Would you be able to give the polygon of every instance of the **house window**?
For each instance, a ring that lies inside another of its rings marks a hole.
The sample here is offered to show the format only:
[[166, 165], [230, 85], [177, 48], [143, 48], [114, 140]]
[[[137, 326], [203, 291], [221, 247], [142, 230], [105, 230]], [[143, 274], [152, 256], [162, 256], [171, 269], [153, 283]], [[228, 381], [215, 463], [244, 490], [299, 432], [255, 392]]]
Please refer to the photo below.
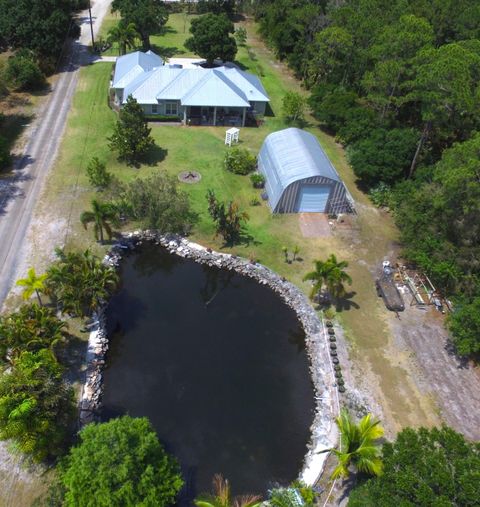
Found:
[[165, 114], [168, 115], [178, 115], [178, 110], [177, 103], [175, 102], [167, 102], [165, 105]]
[[156, 105], [152, 105], [151, 110], [151, 111], [153, 114], [157, 114], [158, 112], [158, 106]]

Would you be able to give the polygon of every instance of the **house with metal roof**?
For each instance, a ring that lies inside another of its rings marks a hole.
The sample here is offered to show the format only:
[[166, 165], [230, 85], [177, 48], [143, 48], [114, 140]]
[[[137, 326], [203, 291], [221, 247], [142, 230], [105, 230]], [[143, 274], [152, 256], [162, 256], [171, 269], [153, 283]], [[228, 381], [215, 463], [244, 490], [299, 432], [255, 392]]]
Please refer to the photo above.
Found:
[[265, 176], [265, 188], [269, 204], [273, 213], [315, 212], [338, 213], [353, 211], [353, 200], [334, 167], [321, 147], [315, 136], [297, 128], [289, 128], [267, 135], [258, 157], [258, 170]]
[[176, 63], [171, 65], [167, 64], [157, 55], [151, 51], [145, 53], [138, 51], [118, 58], [111, 87], [113, 91], [115, 104], [121, 107], [130, 95], [141, 105], [147, 115], [156, 115], [177, 118], [187, 124], [218, 125], [233, 125], [244, 126], [247, 117], [264, 114], [269, 98], [260, 80], [252, 74], [243, 71], [233, 64], [228, 64], [212, 68], [204, 68], [199, 65], [182, 65], [177, 58]]

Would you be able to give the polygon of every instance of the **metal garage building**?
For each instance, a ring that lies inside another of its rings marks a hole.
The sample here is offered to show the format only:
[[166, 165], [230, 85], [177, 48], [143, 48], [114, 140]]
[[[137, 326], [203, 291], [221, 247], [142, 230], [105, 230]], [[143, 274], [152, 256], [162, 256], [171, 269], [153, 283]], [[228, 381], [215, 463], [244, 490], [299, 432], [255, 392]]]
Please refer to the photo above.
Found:
[[318, 141], [311, 133], [295, 128], [290, 128], [270, 134], [266, 137], [258, 157], [258, 168], [265, 178], [265, 186], [270, 206], [274, 213], [313, 212], [340, 213], [353, 211], [353, 201], [351, 197], [332, 164], [322, 149]]

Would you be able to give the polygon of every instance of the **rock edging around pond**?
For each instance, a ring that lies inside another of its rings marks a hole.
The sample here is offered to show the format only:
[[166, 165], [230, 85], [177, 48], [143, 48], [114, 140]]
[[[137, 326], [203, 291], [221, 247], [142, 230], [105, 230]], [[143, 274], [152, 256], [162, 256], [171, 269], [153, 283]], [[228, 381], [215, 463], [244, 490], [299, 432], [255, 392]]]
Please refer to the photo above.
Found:
[[[215, 252], [180, 236], [171, 234], [160, 234], [150, 231], [137, 231], [132, 233], [124, 233], [120, 242], [105, 256], [104, 263], [114, 267], [118, 267], [124, 251], [132, 249], [146, 241], [153, 242], [165, 248], [171, 253], [214, 267], [231, 270], [254, 279], [261, 284], [269, 286], [273, 291], [280, 295], [285, 303], [294, 310], [305, 331], [306, 339], [306, 348], [309, 359], [309, 367], [315, 395], [315, 411], [314, 420], [310, 428], [311, 436], [304, 462], [299, 478], [309, 485], [313, 485], [321, 475], [327, 455], [325, 451], [335, 446], [337, 439], [337, 430], [334, 420], [339, 408], [338, 397], [334, 385], [335, 379], [329, 353], [329, 345], [325, 327], [303, 293], [294, 285], [263, 265], [229, 254]], [[101, 405], [101, 397], [103, 389], [103, 370], [108, 344], [104, 307], [94, 317], [88, 344], [86, 378], [80, 404], [80, 422], [82, 426], [95, 420]]]

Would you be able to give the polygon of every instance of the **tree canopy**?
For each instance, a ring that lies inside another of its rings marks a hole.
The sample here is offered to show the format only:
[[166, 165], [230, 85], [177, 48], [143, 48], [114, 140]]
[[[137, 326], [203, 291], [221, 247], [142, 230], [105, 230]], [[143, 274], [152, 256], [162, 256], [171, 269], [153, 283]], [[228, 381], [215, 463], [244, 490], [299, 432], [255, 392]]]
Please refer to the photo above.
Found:
[[131, 95], [127, 99], [127, 101], [120, 111], [118, 120], [115, 125], [113, 134], [108, 139], [110, 144], [110, 148], [118, 152], [119, 159], [126, 161], [128, 165], [138, 166], [140, 162], [154, 145], [154, 139], [150, 136], [151, 131], [145, 118], [143, 109]]
[[161, 30], [165, 25], [168, 19], [168, 11], [163, 0], [112, 0], [112, 12], [120, 12], [122, 17], [121, 28], [124, 32], [122, 36], [117, 32], [117, 43], [120, 39], [121, 46], [130, 40], [126, 32], [130, 31], [132, 36], [135, 28], [138, 33], [142, 41], [143, 48], [144, 52], [150, 49], [150, 35], [161, 32]]
[[428, 274], [436, 287], [455, 302], [459, 313], [449, 320], [458, 352], [469, 354], [477, 353], [479, 340], [460, 317], [472, 310], [471, 327], [476, 330], [476, 298], [480, 298], [478, 207], [480, 188], [478, 160], [480, 121], [480, 3], [476, 0], [347, 0], [340, 2], [309, 2], [305, 0], [266, 0], [252, 4], [262, 35], [281, 58], [287, 62], [310, 90], [309, 104], [315, 117], [346, 146], [352, 167], [362, 187], [372, 190], [383, 187], [389, 206], [393, 211], [402, 234], [405, 256]]
[[455, 506], [459, 507], [476, 505], [480, 496], [480, 444], [467, 442], [464, 437], [447, 427], [428, 429], [422, 428], [418, 430], [408, 428], [399, 433], [394, 443], [384, 443], [382, 453], [384, 466], [383, 475], [369, 480], [352, 491], [348, 504], [351, 507], [368, 507], [379, 504], [383, 507], [442, 507]]
[[79, 444], [72, 448], [62, 464], [60, 472], [60, 482], [64, 489], [64, 506], [91, 505], [102, 506], [121, 505], [127, 507], [166, 507], [172, 505], [183, 484], [178, 464], [175, 459], [167, 454], [160, 443], [154, 430], [146, 418], [135, 418], [124, 416], [105, 423], [92, 423], [83, 428], [79, 434]]
[[0, 40], [4, 41], [6, 45], [16, 49], [23, 48], [32, 50], [39, 57], [58, 57], [67, 36], [73, 25], [72, 16], [72, 2], [68, 0], [0, 0]]
[[236, 42], [234, 37], [230, 35], [234, 33], [234, 25], [225, 14], [218, 14], [208, 13], [192, 20], [190, 30], [192, 37], [186, 40], [185, 47], [207, 60], [207, 64], [211, 66], [215, 59], [219, 58], [223, 61], [234, 61], [237, 50]]

